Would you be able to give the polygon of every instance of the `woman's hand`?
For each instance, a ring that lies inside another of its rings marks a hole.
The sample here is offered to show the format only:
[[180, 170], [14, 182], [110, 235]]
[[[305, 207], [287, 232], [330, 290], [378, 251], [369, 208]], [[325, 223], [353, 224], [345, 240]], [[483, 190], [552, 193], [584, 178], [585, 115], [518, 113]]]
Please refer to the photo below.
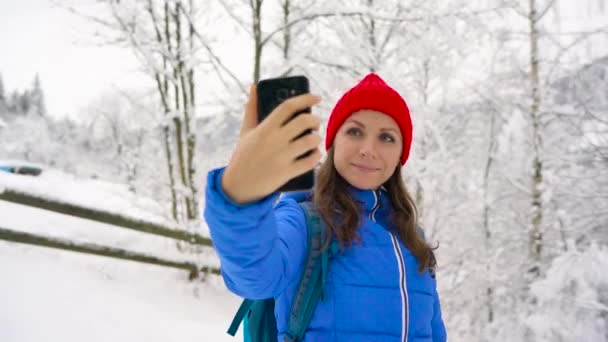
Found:
[[[306, 114], [296, 116], [293, 120], [289, 121], [293, 114], [319, 103], [319, 97], [308, 94], [290, 98], [282, 103], [262, 122], [258, 125], [256, 88], [252, 85], [241, 129], [240, 138], [222, 178], [222, 187], [227, 196], [237, 203], [242, 204], [260, 199], [272, 193], [288, 181], [314, 168], [318, 163], [321, 157], [321, 153], [318, 147], [321, 142], [318, 132], [320, 125], [320, 119], [314, 115]], [[296, 140], [293, 140], [307, 130], [314, 131]], [[303, 158], [295, 160], [300, 156], [313, 149], [311, 154]]]

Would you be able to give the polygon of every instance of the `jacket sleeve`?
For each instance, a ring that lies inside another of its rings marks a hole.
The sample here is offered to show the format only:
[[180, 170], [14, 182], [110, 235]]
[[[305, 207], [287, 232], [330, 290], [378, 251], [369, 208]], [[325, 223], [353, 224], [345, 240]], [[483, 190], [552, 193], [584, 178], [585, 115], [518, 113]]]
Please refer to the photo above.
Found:
[[224, 168], [209, 171], [207, 182], [204, 218], [209, 227], [211, 238], [220, 259], [222, 276], [228, 289], [241, 297], [253, 299], [264, 299], [278, 296], [294, 278], [301, 266], [306, 249], [306, 226], [304, 212], [294, 199], [283, 199], [275, 205], [278, 195], [272, 195], [252, 203], [240, 205], [230, 200], [223, 191], [221, 184]]
[[440, 301], [436, 286], [436, 281], [437, 280], [433, 279], [435, 288], [434, 292], [433, 311], [433, 315], [431, 323], [432, 331], [432, 342], [443, 342], [447, 341], [447, 334], [445, 326], [442, 317]]

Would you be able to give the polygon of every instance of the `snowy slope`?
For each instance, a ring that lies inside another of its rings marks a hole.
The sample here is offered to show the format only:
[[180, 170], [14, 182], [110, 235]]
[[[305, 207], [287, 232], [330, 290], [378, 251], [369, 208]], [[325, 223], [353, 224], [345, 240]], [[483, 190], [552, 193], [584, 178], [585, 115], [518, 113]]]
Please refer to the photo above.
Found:
[[0, 242], [0, 273], [2, 277], [0, 284], [0, 341], [6, 342], [49, 341], [141, 341], [152, 342], [181, 341], [234, 341], [225, 332], [234, 311], [238, 306], [238, 299], [226, 293], [217, 277], [211, 277], [207, 283], [187, 281], [186, 273], [165, 268], [47, 249]]
[[80, 178], [71, 174], [39, 164], [17, 160], [0, 160], [0, 165], [25, 165], [41, 167], [43, 171], [39, 177], [30, 177], [2, 172], [0, 176], [0, 189], [4, 187], [49, 199], [61, 201], [93, 209], [105, 211], [151, 222], [170, 225], [159, 213], [162, 209], [154, 201], [136, 196], [129, 192], [127, 185], [86, 178]]
[[[187, 272], [156, 266], [0, 241], [0, 342], [47, 341], [200, 341], [236, 341], [225, 332], [233, 315], [241, 300], [227, 292], [220, 277], [210, 276], [205, 280], [187, 281]], [[170, 240], [6, 202], [0, 201], [0, 227], [31, 232], [83, 242], [90, 242], [118, 247], [176, 260], [188, 260], [218, 266], [217, 259], [211, 251], [200, 257], [176, 251], [174, 242]], [[87, 191], [80, 194], [83, 203], [96, 199], [118, 197], [120, 192], [115, 187], [108, 194], [107, 187], [94, 187], [87, 181], [68, 177], [62, 178], [59, 172], [47, 172], [53, 180], [52, 186], [38, 178], [0, 173], [0, 188], [8, 187], [42, 195], [51, 188], [69, 190], [56, 192], [51, 197], [69, 202], [78, 198], [78, 182]], [[138, 217], [150, 217], [140, 210]], [[107, 203], [96, 207], [117, 205]], [[61, 193], [70, 194], [61, 199]], [[128, 207], [122, 202], [123, 210]]]

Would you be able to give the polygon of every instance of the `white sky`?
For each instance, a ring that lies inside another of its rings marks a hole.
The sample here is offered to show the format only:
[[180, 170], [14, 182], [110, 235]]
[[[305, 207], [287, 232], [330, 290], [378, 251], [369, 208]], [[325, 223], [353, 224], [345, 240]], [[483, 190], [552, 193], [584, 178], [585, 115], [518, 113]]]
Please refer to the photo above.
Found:
[[[0, 0], [0, 71], [7, 92], [17, 89], [21, 91], [31, 85], [37, 71], [40, 75], [49, 114], [56, 117], [75, 116], [80, 108], [96, 99], [102, 92], [111, 88], [130, 89], [150, 83], [137, 70], [138, 64], [130, 50], [109, 46], [98, 46], [92, 45], [90, 36], [92, 25], [80, 18], [52, 4], [52, 0]], [[608, 0], [587, 0], [580, 3], [573, 0], [561, 0], [559, 10], [562, 20], [558, 25], [564, 32], [581, 30], [585, 27], [601, 27], [608, 19], [608, 12], [602, 2]], [[222, 60], [245, 81], [250, 74], [252, 65], [242, 62], [252, 60], [245, 56], [251, 52], [247, 41], [237, 40], [235, 36], [225, 40], [214, 48], [216, 53], [222, 56]], [[599, 36], [575, 48], [588, 54], [595, 56], [605, 54], [608, 49], [608, 39], [604, 36]], [[85, 5], [94, 0], [73, 0], [70, 2]], [[214, 86], [205, 84], [205, 88], [210, 89]], [[229, 24], [225, 29], [232, 30]], [[69, 0], [54, 0], [58, 2]]]
[[48, 112], [54, 116], [76, 115], [78, 109], [91, 101], [103, 90], [117, 85], [122, 89], [141, 83], [141, 76], [136, 72], [137, 64], [129, 51], [107, 46], [99, 47], [85, 41], [85, 34], [78, 35], [83, 20], [54, 5], [48, 0], [1, 0], [0, 5], [0, 40], [2, 48], [0, 54], [0, 71], [7, 92], [17, 89], [21, 91], [31, 86], [34, 76], [38, 71], [45, 92]]

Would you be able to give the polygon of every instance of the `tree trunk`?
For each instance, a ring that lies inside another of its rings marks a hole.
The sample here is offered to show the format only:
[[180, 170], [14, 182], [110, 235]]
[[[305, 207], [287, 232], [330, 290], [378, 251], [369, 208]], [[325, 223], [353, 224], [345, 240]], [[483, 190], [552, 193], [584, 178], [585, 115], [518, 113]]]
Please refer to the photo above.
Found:
[[[165, 121], [162, 126], [162, 141], [167, 163], [167, 170], [169, 178], [169, 187], [171, 198], [171, 215], [174, 220], [178, 221], [177, 204], [177, 196], [175, 188], [173, 157], [171, 146], [169, 121]], [[155, 14], [153, 0], [148, 0], [148, 11], [155, 30], [157, 41], [160, 47], [165, 43], [170, 51], [171, 47], [169, 29], [169, 9], [168, 1], [164, 1], [164, 15], [160, 21]], [[154, 72], [157, 89], [160, 96], [165, 118], [168, 118], [171, 112], [169, 101], [169, 85], [167, 77], [168, 65], [167, 56], [163, 54], [162, 61], [162, 72]], [[164, 26], [165, 40], [161, 31]]]
[[187, 102], [181, 103], [180, 98], [184, 89], [180, 86], [180, 76], [183, 63], [181, 53], [181, 32], [180, 13], [181, 2], [176, 2], [173, 17], [175, 23], [176, 45], [175, 51], [176, 53], [177, 65], [173, 65], [174, 89], [174, 107], [175, 112], [173, 117], [173, 121], [175, 128], [175, 142], [177, 150], [177, 158], [179, 175], [181, 183], [180, 190], [185, 205], [186, 217], [191, 217], [191, 205], [189, 196], [184, 193], [184, 189], [189, 189], [186, 176], [186, 168], [184, 154], [184, 135], [183, 118], [178, 115], [178, 114], [187, 107]]
[[251, 0], [253, 19], [254, 50], [254, 63], [253, 82], [256, 83], [260, 80], [261, 59], [263, 48], [262, 40], [261, 23], [261, 8], [263, 0]]
[[[167, 167], [169, 178], [169, 183], [171, 198], [171, 210], [172, 218], [176, 221], [178, 220], [177, 209], [177, 197], [175, 189], [175, 183], [173, 166], [172, 159], [173, 159], [171, 150], [169, 126], [165, 123], [162, 130], [163, 132], [163, 142], [167, 163]], [[168, 115], [168, 111], [166, 111], [164, 115]]]
[[[492, 237], [489, 221], [490, 217], [489, 193], [490, 194], [489, 184], [492, 164], [494, 160], [493, 156], [493, 152], [495, 144], [494, 138], [495, 136], [495, 113], [491, 113], [489, 138], [490, 140], [488, 151], [488, 155], [485, 168], [483, 187], [484, 191], [483, 214], [483, 225], [485, 234], [484, 239], [485, 237], [484, 243], [486, 255], [486, 260], [490, 260], [489, 256], [493, 251], [492, 245], [491, 247]], [[486, 288], [486, 298], [487, 320], [488, 323], [492, 323], [494, 319], [493, 296], [494, 291], [493, 287], [486, 278], [487, 287]], [[490, 261], [486, 261], [486, 274], [489, 275], [493, 274]]]
[[283, 13], [283, 38], [284, 42], [283, 47], [283, 54], [284, 60], [289, 60], [289, 53], [291, 41], [291, 26], [289, 25], [290, 7], [290, 0], [284, 0], [282, 5]]
[[[195, 180], [196, 170], [194, 163], [194, 157], [196, 149], [196, 134], [191, 129], [192, 120], [195, 118], [196, 107], [195, 106], [195, 95], [194, 72], [192, 65], [189, 65], [188, 70], [187, 80], [190, 97], [189, 109], [189, 115], [186, 119], [187, 149], [188, 179], [190, 187], [190, 192], [192, 204], [192, 215], [189, 219], [194, 220], [198, 219], [198, 204]], [[190, 58], [192, 58], [194, 51], [194, 30], [193, 23], [189, 22], [189, 44]], [[192, 18], [194, 14], [194, 1], [190, 0], [190, 17]]]
[[532, 124], [533, 162], [532, 195], [531, 203], [533, 216], [532, 215], [530, 234], [530, 251], [533, 264], [529, 271], [532, 275], [532, 279], [536, 279], [540, 276], [542, 247], [543, 243], [542, 225], [543, 211], [541, 194], [542, 195], [541, 189], [543, 181], [543, 167], [540, 157], [542, 146], [542, 139], [541, 139], [539, 111], [541, 100], [540, 92], [539, 59], [538, 43], [539, 39], [539, 34], [537, 26], [538, 18], [537, 19], [536, 0], [529, 0], [530, 11], [528, 16], [530, 33], [530, 66], [531, 100], [530, 115]]
[[[532, 215], [529, 232], [529, 259], [531, 264], [528, 270], [528, 277], [527, 281], [528, 285], [532, 283], [541, 277], [541, 261], [543, 241], [542, 225], [543, 213], [542, 199], [543, 167], [540, 157], [542, 145], [539, 112], [541, 101], [540, 89], [539, 52], [538, 48], [539, 38], [539, 33], [537, 24], [540, 19], [538, 15], [536, 0], [529, 0], [529, 9], [528, 16], [530, 53], [529, 58], [531, 94], [530, 115], [530, 119], [532, 126], [532, 145], [533, 152], [531, 192], [531, 199]], [[530, 293], [527, 294], [529, 300], [527, 310], [530, 313], [535, 311], [536, 301], [535, 297]], [[535, 341], [534, 333], [528, 326], [524, 332], [524, 337], [526, 341]]]
[[[375, 28], [376, 30], [376, 23], [374, 18], [370, 14], [369, 20], [368, 35], [370, 47], [373, 51], [372, 56], [376, 56], [377, 48], [377, 42]], [[370, 62], [369, 69], [370, 72], [377, 72], [377, 62], [378, 61], [374, 60]], [[371, 14], [373, 12], [373, 8], [374, 0], [368, 0], [368, 6]]]
[[[156, 73], [156, 80], [162, 103], [164, 110], [164, 115], [166, 119], [163, 124], [162, 132], [164, 149], [167, 162], [167, 168], [169, 179], [169, 185], [171, 197], [171, 212], [172, 218], [176, 221], [178, 220], [177, 203], [177, 196], [175, 186], [173, 158], [170, 137], [170, 130], [168, 118], [171, 113], [169, 101], [169, 83], [167, 78], [168, 70], [168, 63], [166, 55], [163, 55], [163, 74]], [[169, 6], [168, 1], [164, 1], [164, 29], [167, 48], [171, 49], [169, 17]], [[163, 44], [163, 37], [158, 25], [156, 23], [156, 17], [154, 11], [152, 0], [149, 0], [149, 10], [156, 30], [157, 40], [160, 46]]]
[[[422, 94], [423, 102], [426, 108], [428, 108], [429, 102], [429, 95], [428, 97], [430, 78], [429, 80], [430, 68], [430, 64], [427, 59], [423, 64], [424, 76], [421, 82], [421, 89]], [[418, 212], [418, 216], [420, 220], [424, 222], [424, 188], [418, 177], [416, 181], [417, 186], [416, 191], [416, 201]], [[420, 140], [420, 160], [424, 161], [427, 157], [428, 152], [427, 149], [427, 139], [424, 134]]]

